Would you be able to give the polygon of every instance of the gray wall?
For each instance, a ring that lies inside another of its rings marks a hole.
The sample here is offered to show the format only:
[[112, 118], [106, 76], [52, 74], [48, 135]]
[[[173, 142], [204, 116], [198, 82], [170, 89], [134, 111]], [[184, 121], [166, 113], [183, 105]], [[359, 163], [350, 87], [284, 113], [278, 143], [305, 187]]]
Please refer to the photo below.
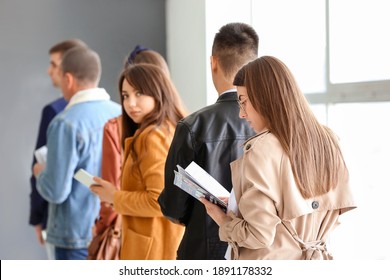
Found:
[[51, 82], [47, 74], [49, 47], [61, 40], [76, 37], [80, 38], [100, 54], [103, 67], [102, 79], [100, 86], [106, 88], [114, 100], [118, 101], [117, 80], [124, 59], [128, 53], [137, 43], [141, 43], [165, 55], [166, 38], [165, 23], [165, 0], [30, 0], [0, 0], [0, 128], [2, 133], [0, 145], [0, 259], [42, 259], [46, 257], [44, 249], [37, 243], [33, 227], [28, 225], [30, 188], [29, 181], [32, 158], [42, 108], [45, 104], [59, 96], [60, 92], [52, 87]]

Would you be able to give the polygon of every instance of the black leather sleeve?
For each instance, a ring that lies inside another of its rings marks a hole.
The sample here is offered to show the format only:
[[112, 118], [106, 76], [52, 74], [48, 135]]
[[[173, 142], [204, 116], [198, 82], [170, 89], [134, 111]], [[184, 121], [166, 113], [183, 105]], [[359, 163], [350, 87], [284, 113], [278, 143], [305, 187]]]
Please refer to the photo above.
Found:
[[170, 147], [166, 161], [165, 168], [165, 186], [158, 199], [162, 212], [167, 218], [176, 223], [187, 225], [188, 218], [191, 214], [193, 208], [194, 198], [178, 187], [174, 183], [174, 170], [177, 170], [177, 165], [186, 168], [191, 161], [195, 159], [196, 152], [194, 150], [194, 140], [191, 132], [186, 123], [182, 121], [178, 123], [173, 140]]

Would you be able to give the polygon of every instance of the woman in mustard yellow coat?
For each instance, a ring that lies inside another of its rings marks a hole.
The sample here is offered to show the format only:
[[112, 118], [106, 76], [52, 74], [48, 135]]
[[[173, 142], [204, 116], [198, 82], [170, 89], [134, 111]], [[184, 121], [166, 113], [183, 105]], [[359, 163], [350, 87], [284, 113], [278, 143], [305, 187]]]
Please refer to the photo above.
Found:
[[91, 190], [99, 196], [101, 200], [113, 204], [114, 209], [122, 216], [122, 238], [121, 259], [150, 260], [176, 259], [176, 252], [183, 233], [184, 228], [180, 225], [175, 224], [166, 219], [161, 212], [157, 199], [164, 186], [164, 166], [169, 147], [174, 134], [176, 123], [185, 116], [178, 93], [166, 74], [158, 67], [148, 64], [136, 64], [124, 70], [119, 79], [119, 85], [121, 96], [123, 119], [122, 132], [123, 130], [122, 140], [124, 148], [124, 161], [122, 171], [121, 190], [118, 190], [109, 182], [95, 176], [95, 180], [100, 186], [92, 186]]

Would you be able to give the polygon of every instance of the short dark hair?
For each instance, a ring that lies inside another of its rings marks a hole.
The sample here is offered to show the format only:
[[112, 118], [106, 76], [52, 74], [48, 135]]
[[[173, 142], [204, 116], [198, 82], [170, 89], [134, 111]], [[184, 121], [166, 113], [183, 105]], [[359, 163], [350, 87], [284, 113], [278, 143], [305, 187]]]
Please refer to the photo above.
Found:
[[233, 81], [233, 85], [236, 86], [245, 86], [245, 66], [243, 66], [236, 74]]
[[52, 46], [49, 50], [49, 54], [58, 53], [64, 54], [67, 51], [72, 48], [77, 47], [88, 47], [86, 43], [79, 39], [75, 38], [73, 39], [71, 39], [60, 42]]
[[89, 48], [81, 47], [74, 47], [64, 53], [61, 64], [61, 68], [64, 74], [69, 73], [73, 75], [80, 84], [96, 84], [99, 82], [101, 74], [101, 64], [99, 55], [94, 51]]
[[225, 75], [229, 80], [233, 80], [235, 74], [245, 64], [257, 58], [258, 54], [259, 37], [254, 29], [249, 24], [237, 22], [227, 24], [221, 27], [216, 35], [215, 35], [211, 54], [217, 58]]

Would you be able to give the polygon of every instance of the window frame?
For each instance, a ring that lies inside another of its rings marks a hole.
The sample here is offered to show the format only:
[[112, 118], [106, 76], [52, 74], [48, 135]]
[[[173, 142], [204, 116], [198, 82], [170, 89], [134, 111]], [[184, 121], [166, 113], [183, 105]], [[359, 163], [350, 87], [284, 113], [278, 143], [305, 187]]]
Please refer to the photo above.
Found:
[[310, 104], [323, 104], [327, 106], [330, 104], [342, 103], [383, 102], [390, 101], [390, 80], [382, 80], [361, 82], [341, 83], [334, 84], [330, 82], [330, 24], [329, 20], [330, 16], [329, 6], [330, 6], [329, 0], [325, 0], [325, 27], [326, 37], [325, 72], [325, 79], [326, 83], [325, 88], [325, 92], [321, 93], [304, 93]]

